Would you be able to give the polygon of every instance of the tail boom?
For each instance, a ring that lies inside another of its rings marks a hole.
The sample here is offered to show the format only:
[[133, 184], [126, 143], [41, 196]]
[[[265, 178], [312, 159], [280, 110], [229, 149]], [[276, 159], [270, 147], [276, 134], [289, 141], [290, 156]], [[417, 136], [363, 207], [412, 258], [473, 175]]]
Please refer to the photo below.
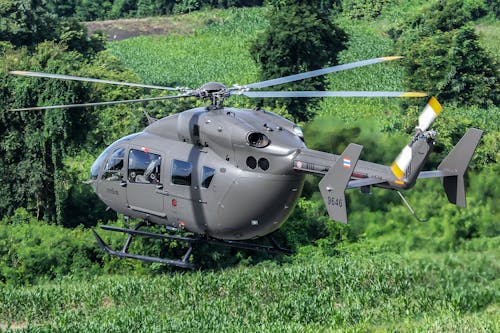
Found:
[[430, 171], [420, 171], [433, 147], [433, 136], [417, 135], [412, 141], [410, 148], [413, 156], [402, 180], [394, 174], [392, 169], [388, 166], [365, 161], [358, 159], [363, 146], [350, 144], [341, 155], [336, 155], [309, 149], [301, 149], [292, 161], [296, 171], [317, 175], [323, 177], [319, 184], [319, 188], [331, 219], [347, 224], [347, 216], [346, 203], [344, 191], [347, 189], [356, 188], [368, 189], [372, 186], [393, 190], [408, 189], [414, 185], [417, 179], [424, 178], [440, 178], [449, 201], [459, 206], [466, 207], [465, 194], [464, 175], [474, 152], [482, 136], [482, 131], [472, 128], [465, 134], [438, 167], [438, 170]]

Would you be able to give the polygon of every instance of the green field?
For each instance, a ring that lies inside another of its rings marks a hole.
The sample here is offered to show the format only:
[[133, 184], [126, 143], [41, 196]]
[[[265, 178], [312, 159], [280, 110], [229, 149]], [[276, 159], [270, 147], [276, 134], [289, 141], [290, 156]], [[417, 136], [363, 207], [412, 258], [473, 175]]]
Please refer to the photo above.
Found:
[[[261, 256], [247, 252], [199, 248], [200, 261], [214, 264], [194, 271], [184, 271], [109, 257], [98, 251], [89, 229], [79, 228], [69, 231], [61, 226], [39, 223], [25, 210], [12, 217], [0, 217], [0, 330], [30, 332], [389, 332], [500, 332], [500, 240], [498, 164], [483, 165], [492, 151], [499, 157], [498, 143], [500, 128], [500, 108], [446, 107], [435, 124], [445, 138], [431, 159], [434, 164], [455, 144], [463, 127], [478, 127], [485, 131], [483, 143], [477, 150], [467, 182], [469, 208], [460, 209], [448, 204], [439, 181], [422, 181], [407, 196], [419, 215], [430, 220], [426, 223], [416, 222], [394, 192], [375, 189], [371, 197], [354, 191], [349, 193], [350, 225], [344, 226], [328, 220], [322, 201], [307, 188], [317, 189], [314, 181], [308, 180], [305, 195], [278, 235], [284, 241], [292, 234], [291, 246], [298, 252], [291, 257]], [[248, 51], [250, 43], [267, 27], [264, 8], [202, 11], [179, 17], [196, 30], [192, 33], [139, 37], [108, 43], [109, 51], [147, 84], [198, 87], [207, 81], [220, 81], [228, 86], [259, 81], [258, 67]], [[404, 132], [413, 129], [420, 110], [407, 109], [396, 99], [323, 99], [317, 106], [318, 117], [304, 126], [308, 147], [338, 152], [350, 141], [364, 144], [363, 158], [389, 164], [409, 139]], [[396, 21], [425, 2], [399, 1], [376, 20], [352, 20], [345, 16], [339, 17], [339, 23], [350, 36], [348, 48], [339, 55], [339, 63], [392, 55], [394, 45], [386, 30]], [[330, 90], [403, 90], [402, 67], [396, 61], [329, 75], [328, 81]], [[485, 47], [493, 51], [499, 50], [498, 23], [484, 18], [475, 26]], [[93, 158], [87, 154], [67, 163], [84, 174]], [[225, 104], [240, 107], [252, 107], [255, 101], [242, 97], [234, 97]], [[131, 250], [156, 252], [159, 246], [144, 241]], [[129, 134], [124, 126], [111, 122], [114, 137]], [[115, 238], [105, 240], [115, 247], [121, 239]], [[179, 103], [176, 108], [190, 107], [190, 103]], [[157, 113], [170, 113], [161, 109]]]
[[128, 68], [132, 68], [146, 83], [173, 86], [188, 86], [192, 88], [196, 88], [209, 81], [215, 81], [222, 82], [228, 86], [235, 84], [244, 84], [257, 81], [258, 68], [251, 58], [248, 48], [251, 41], [256, 38], [258, 31], [265, 28], [266, 22], [263, 18], [266, 9], [260, 8], [236, 9], [222, 11], [212, 11], [192, 14], [202, 16], [199, 20], [206, 23], [207, 27], [199, 28], [194, 34], [155, 36], [144, 36], [111, 43], [109, 47], [112, 53], [120, 58]]
[[472, 250], [447, 253], [407, 252], [403, 254], [385, 253], [372, 244], [365, 247], [339, 249], [339, 253], [335, 258], [299, 256], [292, 263], [279, 265], [267, 261], [252, 267], [237, 267], [224, 270], [170, 273], [154, 276], [102, 276], [83, 281], [69, 277], [58, 281], [24, 288], [2, 287], [0, 294], [0, 321], [4, 328], [9, 325], [30, 332], [58, 331], [113, 332], [179, 332], [309, 332], [326, 331], [331, 332], [385, 331], [496, 332], [500, 329], [500, 287], [499, 272], [500, 255], [497, 250], [499, 239], [491, 242], [492, 249], [482, 251]]

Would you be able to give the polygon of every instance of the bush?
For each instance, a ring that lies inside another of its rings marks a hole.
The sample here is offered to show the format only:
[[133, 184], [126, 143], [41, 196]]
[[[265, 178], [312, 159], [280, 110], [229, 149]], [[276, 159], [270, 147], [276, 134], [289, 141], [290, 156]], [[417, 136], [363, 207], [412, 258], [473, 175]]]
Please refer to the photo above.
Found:
[[484, 107], [500, 104], [500, 76], [495, 59], [481, 47], [477, 34], [469, 23], [478, 7], [474, 5], [472, 1], [466, 2], [455, 0], [448, 0], [435, 3], [408, 20], [397, 32], [391, 32], [398, 40], [398, 53], [405, 56], [403, 63], [405, 67], [407, 88], [411, 90], [422, 90], [439, 98], [442, 102], [455, 103], [459, 105], [474, 105]]
[[377, 17], [381, 14], [384, 7], [391, 5], [392, 0], [348, 0], [346, 1], [342, 1], [342, 10], [347, 17], [354, 19], [362, 19], [360, 18], [372, 19]]
[[82, 228], [66, 229], [59, 226], [51, 225], [38, 221], [24, 209], [20, 207], [12, 217], [4, 217], [0, 222], [0, 284], [32, 284], [41, 280], [57, 278], [70, 274], [81, 277], [91, 276], [100, 271], [100, 264], [102, 260], [102, 255], [89, 231]]

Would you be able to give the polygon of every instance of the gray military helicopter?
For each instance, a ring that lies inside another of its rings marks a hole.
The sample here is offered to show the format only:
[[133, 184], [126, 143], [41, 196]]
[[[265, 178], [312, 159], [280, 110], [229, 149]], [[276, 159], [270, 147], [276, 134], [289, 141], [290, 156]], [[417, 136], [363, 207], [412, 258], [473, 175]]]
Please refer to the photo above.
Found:
[[[482, 134], [481, 130], [470, 128], [435, 171], [421, 171], [434, 145], [436, 132], [429, 127], [443, 108], [435, 98], [431, 98], [421, 114], [414, 135], [390, 167], [358, 159], [363, 146], [352, 143], [339, 155], [308, 149], [300, 127], [279, 115], [259, 109], [241, 109], [225, 107], [222, 101], [233, 95], [243, 95], [251, 98], [314, 97], [426, 97], [424, 93], [411, 92], [357, 91], [266, 91], [254, 90], [327, 74], [397, 59], [401, 57], [384, 57], [355, 62], [241, 86], [237, 85], [229, 88], [220, 83], [210, 82], [197, 89], [167, 87], [37, 72], [11, 71], [10, 74], [17, 75], [122, 85], [181, 92], [176, 95], [130, 100], [24, 108], [15, 110], [28, 110], [82, 107], [194, 97], [210, 101], [207, 106], [192, 109], [157, 120], [148, 116], [150, 123], [143, 131], [123, 137], [107, 147], [92, 165], [90, 183], [100, 199], [112, 209], [129, 217], [137, 218], [142, 221], [132, 228], [100, 226], [105, 230], [123, 233], [128, 235], [122, 250], [112, 250], [94, 230], [99, 245], [106, 253], [123, 258], [130, 258], [187, 268], [195, 267], [189, 260], [194, 244], [205, 242], [240, 248], [282, 253], [288, 252], [271, 240], [271, 246], [253, 244], [249, 240], [268, 235], [279, 228], [291, 213], [300, 195], [306, 173], [320, 176], [319, 188], [331, 219], [347, 224], [345, 189], [359, 188], [367, 194], [373, 186], [397, 191], [414, 216], [419, 219], [400, 191], [412, 188], [418, 178], [440, 177], [449, 202], [461, 206], [466, 206], [464, 174]], [[129, 253], [129, 247], [134, 236], [150, 237], [185, 242], [190, 246], [181, 259], [169, 259]], [[196, 236], [138, 230], [147, 225], [160, 225], [171, 231], [185, 230]]]

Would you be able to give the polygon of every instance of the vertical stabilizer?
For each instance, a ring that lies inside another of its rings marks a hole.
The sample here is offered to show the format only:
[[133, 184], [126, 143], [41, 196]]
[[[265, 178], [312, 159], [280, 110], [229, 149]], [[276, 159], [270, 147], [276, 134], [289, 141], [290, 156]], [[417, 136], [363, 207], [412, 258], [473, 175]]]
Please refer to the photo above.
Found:
[[445, 191], [450, 202], [459, 206], [464, 207], [466, 206], [466, 200], [464, 180], [464, 175], [474, 152], [481, 138], [483, 132], [479, 129], [471, 128], [460, 140], [453, 149], [441, 163], [438, 167], [438, 170], [451, 172], [456, 175], [442, 177], [442, 183]]
[[362, 149], [361, 145], [351, 143], [328, 171], [319, 184], [320, 191], [325, 203], [329, 215], [332, 220], [338, 221], [343, 223], [347, 223], [347, 215], [345, 195], [344, 192], [347, 186], [358, 160]]

